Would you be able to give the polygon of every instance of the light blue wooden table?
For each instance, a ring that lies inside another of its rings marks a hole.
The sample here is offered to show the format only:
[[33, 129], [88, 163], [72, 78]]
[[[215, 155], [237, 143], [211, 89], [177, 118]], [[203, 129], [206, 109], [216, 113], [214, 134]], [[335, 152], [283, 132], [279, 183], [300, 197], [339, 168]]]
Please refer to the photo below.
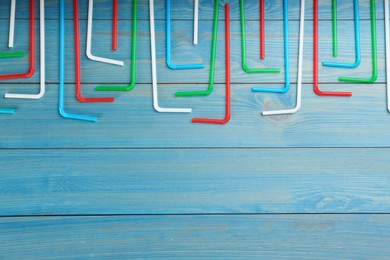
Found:
[[[48, 0], [46, 5], [47, 47], [47, 94], [39, 101], [1, 99], [0, 107], [17, 107], [16, 115], [0, 115], [0, 259], [87, 258], [183, 258], [326, 259], [390, 259], [390, 115], [386, 110], [383, 1], [377, 1], [377, 22], [379, 79], [374, 85], [340, 84], [337, 79], [340, 75], [371, 76], [371, 53], [369, 0], [360, 0], [362, 65], [355, 70], [320, 67], [320, 81], [324, 89], [354, 92], [351, 98], [317, 97], [312, 91], [312, 1], [307, 1], [304, 55], [303, 104], [301, 111], [294, 115], [263, 117], [260, 111], [293, 107], [295, 100], [299, 14], [299, 0], [291, 0], [289, 4], [292, 90], [284, 95], [251, 92], [253, 86], [283, 87], [283, 55], [282, 0], [266, 1], [267, 59], [259, 61], [258, 0], [246, 0], [249, 63], [253, 66], [281, 67], [282, 73], [274, 75], [248, 75], [242, 71], [238, 1], [232, 1], [232, 120], [227, 126], [191, 124], [191, 117], [224, 117], [224, 24], [219, 27], [215, 91], [209, 97], [175, 98], [174, 93], [179, 90], [206, 89], [208, 81], [213, 7], [214, 1], [200, 0], [200, 43], [195, 48], [192, 44], [193, 0], [172, 1], [173, 61], [178, 64], [190, 62], [204, 63], [207, 69], [192, 71], [172, 71], [165, 66], [165, 1], [155, 1], [159, 92], [161, 105], [173, 107], [193, 107], [193, 114], [160, 114], [154, 111], [152, 105], [148, 0], [139, 0], [139, 32], [136, 88], [132, 92], [111, 93], [116, 99], [115, 104], [86, 104], [76, 102], [74, 87], [73, 17], [71, 0], [66, 3], [66, 106], [69, 111], [99, 116], [98, 124], [64, 119], [58, 115], [59, 1]], [[119, 16], [119, 51], [111, 52], [111, 24], [112, 4], [110, 0], [95, 1], [93, 51], [96, 55], [125, 60], [124, 68], [88, 61], [85, 56], [87, 0], [80, 0], [82, 54], [82, 78], [84, 93], [88, 96], [103, 96], [107, 94], [93, 91], [97, 84], [114, 83], [120, 85], [130, 82], [131, 1], [120, 1]], [[339, 15], [340, 61], [352, 62], [354, 58], [352, 1], [339, 0]], [[320, 1], [320, 61], [332, 60], [331, 23], [331, 1]], [[28, 1], [17, 1], [15, 52], [28, 50]], [[9, 92], [36, 93], [40, 77], [38, 73], [29, 79], [0, 82], [0, 95]], [[0, 51], [7, 50], [9, 1], [3, 0], [0, 6]], [[27, 58], [0, 60], [0, 74], [27, 70]], [[37, 2], [37, 37], [39, 27]], [[221, 0], [220, 21], [223, 16]]]

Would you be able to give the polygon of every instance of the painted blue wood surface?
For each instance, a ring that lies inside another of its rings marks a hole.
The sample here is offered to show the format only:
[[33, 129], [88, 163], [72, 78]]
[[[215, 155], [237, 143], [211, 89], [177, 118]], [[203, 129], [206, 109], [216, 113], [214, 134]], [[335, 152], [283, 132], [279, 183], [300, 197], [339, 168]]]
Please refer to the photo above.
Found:
[[187, 259], [191, 258], [226, 259], [347, 259], [388, 259], [390, 255], [388, 248], [390, 241], [390, 215], [301, 215], [211, 216], [134, 216], [98, 217], [2, 218], [0, 228], [3, 240], [0, 244], [0, 257], [7, 259], [26, 258], [30, 259], [65, 258], [75, 259], [84, 258], [113, 259]]
[[[361, 0], [362, 65], [356, 71], [320, 67], [320, 82], [325, 89], [353, 91], [353, 98], [325, 98], [314, 95], [312, 89], [312, 1], [307, 2], [304, 60], [303, 108], [297, 115], [262, 117], [260, 111], [294, 106], [297, 60], [299, 0], [289, 0], [292, 91], [284, 95], [252, 93], [250, 88], [256, 85], [280, 87], [283, 83], [282, 28], [282, 1], [266, 0], [267, 58], [264, 62], [259, 60], [258, 0], [246, 0], [249, 60], [251, 65], [282, 67], [280, 75], [249, 75], [242, 72], [238, 1], [232, 1], [232, 121], [224, 126], [191, 124], [191, 117], [223, 117], [225, 101], [223, 25], [219, 29], [215, 91], [209, 97], [175, 98], [174, 93], [179, 90], [204, 89], [208, 81], [212, 18], [214, 1], [200, 0], [200, 41], [198, 46], [192, 46], [193, 0], [172, 1], [173, 59], [176, 63], [197, 62], [207, 64], [204, 70], [174, 72], [165, 67], [165, 1], [156, 1], [157, 63], [160, 101], [163, 106], [193, 107], [192, 115], [158, 114], [152, 109], [148, 0], [139, 1], [139, 33], [136, 89], [127, 93], [109, 93], [116, 97], [115, 104], [81, 104], [76, 101], [74, 90], [73, 16], [72, 1], [66, 1], [66, 107], [69, 111], [100, 116], [97, 124], [61, 119], [57, 112], [58, 92], [58, 1], [48, 0], [46, 4], [47, 48], [47, 95], [39, 101], [25, 100], [0, 100], [0, 107], [15, 107], [19, 110], [14, 116], [0, 115], [0, 259], [85, 258], [192, 258], [317, 259], [389, 259], [390, 184], [389, 163], [390, 150], [390, 114], [386, 111], [383, 1], [377, 1], [379, 80], [373, 85], [341, 84], [336, 79], [341, 75], [369, 75], [371, 71], [371, 56], [369, 0]], [[123, 68], [92, 62], [82, 55], [83, 92], [90, 97], [108, 94], [94, 91], [95, 85], [109, 83], [121, 84], [129, 82], [131, 29], [131, 1], [119, 1], [119, 51], [111, 52], [111, 26], [112, 2], [108, 0], [95, 0], [93, 40], [93, 52], [98, 55], [124, 60], [126, 64]], [[339, 60], [348, 62], [354, 59], [352, 1], [339, 1]], [[331, 1], [320, 1], [320, 61], [332, 60], [331, 23]], [[15, 52], [28, 50], [28, 1], [17, 1], [16, 39]], [[0, 96], [9, 91], [34, 93], [39, 87], [39, 73], [30, 79], [0, 82]], [[7, 50], [9, 0], [0, 3], [0, 51]], [[27, 69], [27, 59], [0, 60], [0, 74]], [[85, 52], [87, 0], [80, 0], [82, 52]], [[37, 4], [37, 45], [39, 29], [38, 8]], [[39, 51], [36, 56], [39, 71]]]
[[[381, 213], [390, 212], [390, 178], [387, 167], [390, 154], [388, 149], [251, 149], [215, 149], [148, 149], [112, 150], [108, 149], [88, 150], [81, 149], [61, 150], [56, 149], [6, 150], [1, 152], [2, 177], [0, 181], [0, 215], [61, 215], [65, 214], [80, 215], [107, 214], [196, 214], [221, 213], [225, 214], [250, 213]], [[25, 167], [14, 168], [22, 161]]]

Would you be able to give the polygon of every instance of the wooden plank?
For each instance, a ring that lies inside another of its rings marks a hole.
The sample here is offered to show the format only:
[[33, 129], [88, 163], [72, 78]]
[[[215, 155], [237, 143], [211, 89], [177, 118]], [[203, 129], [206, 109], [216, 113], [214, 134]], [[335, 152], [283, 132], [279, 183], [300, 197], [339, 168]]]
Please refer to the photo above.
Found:
[[[212, 21], [201, 21], [199, 25], [202, 31], [202, 40], [196, 48], [192, 44], [192, 23], [188, 21], [173, 22], [172, 60], [178, 64], [192, 62], [205, 64], [207, 68], [200, 70], [195, 70], [174, 71], [167, 68], [165, 61], [165, 22], [156, 23], [157, 38], [158, 80], [162, 83], [209, 83], [209, 67]], [[279, 83], [284, 83], [283, 26], [281, 21], [268, 22], [270, 33], [267, 40], [267, 48], [268, 58], [263, 62], [258, 59], [259, 53], [258, 22], [252, 21], [247, 23], [248, 31], [247, 36], [248, 62], [251, 67], [277, 67], [282, 69], [281, 74], [246, 74], [241, 67], [241, 42], [239, 21], [231, 24], [232, 32], [232, 81], [242, 83], [246, 82]], [[124, 60], [126, 65], [121, 67], [90, 61], [85, 57], [86, 22], [81, 23], [82, 61], [83, 74], [82, 79], [84, 83], [128, 83], [130, 79], [130, 52], [131, 38], [130, 33], [131, 21], [120, 21], [119, 51], [115, 54], [111, 49], [111, 30], [106, 21], [96, 21], [93, 42], [93, 53], [97, 55]], [[369, 77], [372, 69], [371, 58], [371, 38], [361, 36], [362, 64], [355, 70], [328, 68], [320, 66], [320, 82], [326, 82], [337, 83], [339, 75]], [[137, 54], [137, 83], [151, 83], [149, 25], [148, 21], [139, 21], [140, 29]], [[58, 22], [52, 22], [47, 25], [47, 82], [58, 83], [58, 50]], [[339, 23], [340, 45], [340, 56], [337, 60], [348, 62], [354, 61], [355, 57], [352, 43], [354, 38], [352, 21], [343, 21]], [[66, 82], [75, 82], [74, 59], [73, 22], [67, 20], [66, 27], [67, 40], [66, 45]], [[331, 27], [329, 22], [321, 22], [320, 27], [320, 61], [330, 61], [335, 60], [332, 56]], [[297, 68], [298, 22], [290, 22], [290, 59], [291, 81], [296, 83]], [[312, 82], [312, 28], [311, 23], [307, 23], [304, 57], [304, 82]], [[378, 25], [378, 59], [379, 75], [378, 82], [385, 82], [385, 57], [383, 27], [382, 21]], [[0, 74], [13, 73], [28, 70], [27, 57], [2, 60], [0, 62], [8, 65], [0, 67]], [[217, 71], [215, 81], [224, 83], [224, 49], [223, 32], [224, 28], [221, 24], [219, 28], [219, 42], [217, 50]], [[17, 31], [18, 39], [15, 46], [15, 51], [27, 51], [29, 46], [27, 29], [28, 21], [23, 21], [17, 24]], [[370, 21], [361, 21], [361, 35], [370, 35]], [[29, 79], [20, 79], [8, 81], [16, 83], [39, 82], [39, 74]], [[0, 46], [6, 46], [8, 37], [2, 37], [0, 41]], [[39, 51], [36, 55], [37, 64], [39, 64]], [[0, 21], [4, 26], [5, 33], [6, 21]], [[6, 82], [2, 80], [0, 87]]]
[[58, 150], [42, 149], [24, 150], [0, 150], [2, 173], [0, 181], [0, 216], [29, 215], [157, 214], [257, 213], [390, 213], [390, 178], [388, 172], [389, 149], [357, 149], [161, 149], [109, 150], [105, 149], [93, 150]]
[[390, 243], [390, 215], [276, 215], [234, 216], [128, 216], [106, 217], [50, 217], [28, 218], [0, 218], [1, 241], [0, 246], [0, 257], [5, 259], [90, 258], [122, 258], [143, 259], [147, 258], [182, 259], [208, 257], [206, 258], [278, 259], [388, 259], [390, 255], [388, 244]]
[[[74, 84], [66, 85], [66, 110], [72, 112], [100, 116], [97, 124], [74, 120], [62, 119], [58, 113], [58, 86], [49, 84], [46, 97], [39, 101], [6, 100], [1, 102], [2, 107], [18, 107], [18, 113], [14, 115], [0, 115], [0, 148], [124, 148], [189, 147], [390, 147], [389, 133], [390, 125], [389, 116], [386, 110], [385, 86], [381, 84], [369, 85], [326, 85], [322, 88], [338, 90], [352, 90], [355, 96], [351, 98], [325, 98], [316, 96], [312, 90], [312, 85], [303, 85], [303, 106], [300, 112], [292, 116], [290, 115], [267, 117], [261, 116], [260, 112], [264, 110], [287, 108], [295, 105], [295, 85], [290, 93], [284, 95], [252, 93], [250, 89], [253, 85], [249, 84], [232, 85], [232, 120], [226, 125], [208, 125], [191, 123], [191, 117], [224, 117], [225, 85], [216, 85], [214, 93], [210, 97], [182, 98], [174, 98], [173, 93], [180, 90], [191, 89], [205, 89], [207, 85], [160, 85], [159, 99], [162, 106], [171, 107], [193, 107], [193, 114], [171, 114], [155, 112], [152, 106], [151, 86], [146, 84], [139, 85], [130, 93], [113, 93], [117, 101], [113, 104], [90, 104], [80, 103], [75, 100]], [[34, 93], [38, 88], [38, 84], [25, 86], [9, 86], [6, 91]], [[82, 85], [86, 96], [102, 96], [93, 90], [94, 85]]]
[[[172, 0], [172, 18], [193, 20], [193, 0]], [[112, 19], [112, 1], [108, 0], [102, 0], [94, 2], [94, 14], [97, 19]], [[266, 19], [271, 20], [282, 19], [282, 0], [266, 0], [265, 5]], [[214, 2], [207, 0], [199, 0], [199, 19], [204, 20], [211, 20], [213, 15]], [[339, 1], [338, 5], [339, 19], [353, 19], [352, 5], [354, 1]], [[246, 15], [248, 19], [259, 19], [259, 0], [245, 0]], [[131, 19], [131, 14], [132, 0], [119, 1], [119, 19]], [[46, 0], [46, 15], [48, 19], [58, 19], [59, 7], [58, 1]], [[331, 1], [320, 1], [320, 19], [331, 19]], [[17, 9], [16, 18], [28, 18], [28, 14], [29, 6], [28, 1], [22, 1], [17, 3]], [[289, 10], [291, 19], [298, 20], [299, 16], [300, 0], [289, 0]], [[138, 16], [142, 19], [148, 19], [149, 11], [148, 1], [139, 1]], [[165, 19], [165, 1], [155, 1], [155, 7], [156, 19]], [[362, 19], [369, 19], [370, 15], [369, 10], [369, 0], [359, 0], [361, 10], [360, 15]], [[9, 19], [9, 1], [5, 1], [0, 7], [0, 19]], [[239, 19], [239, 1], [230, 1], [231, 7], [232, 19]], [[80, 18], [86, 19], [87, 13], [88, 0], [80, 0]], [[66, 19], [73, 19], [72, 6], [73, 1], [68, 0], [66, 3]], [[377, 1], [377, 13], [378, 19], [383, 19], [383, 1]], [[312, 19], [312, 2], [308, 1], [306, 4], [307, 12], [307, 19]], [[224, 2], [220, 2], [222, 7]]]

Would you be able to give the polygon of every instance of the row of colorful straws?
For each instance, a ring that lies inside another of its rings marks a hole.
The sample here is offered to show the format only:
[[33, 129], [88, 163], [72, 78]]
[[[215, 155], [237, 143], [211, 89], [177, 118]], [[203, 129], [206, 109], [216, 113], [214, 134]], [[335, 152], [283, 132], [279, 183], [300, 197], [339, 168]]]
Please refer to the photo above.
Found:
[[[59, 111], [62, 117], [97, 122], [96, 117], [67, 113], [64, 108], [64, 81], [65, 27], [64, 23], [65, 17], [65, 0], [60, 0], [60, 58], [59, 73], [60, 77], [59, 92]], [[154, 0], [149, 0], [150, 30], [150, 40], [153, 92], [153, 105], [156, 111], [172, 113], [189, 113], [193, 111], [188, 108], [165, 108], [160, 106], [158, 100], [154, 13]], [[224, 124], [230, 120], [230, 11], [229, 4], [226, 4], [225, 10], [226, 82], [226, 116], [222, 119], [216, 119], [194, 118], [192, 122]], [[296, 96], [296, 104], [294, 108], [285, 110], [265, 111], [262, 115], [275, 115], [296, 113], [301, 107], [302, 72], [305, 11], [305, 0], [301, 0], [298, 57], [298, 76]], [[110, 97], [92, 98], [83, 96], [81, 87], [80, 58], [80, 37], [78, 0], [73, 0], [74, 14], [75, 49], [76, 77], [76, 97], [81, 102], [113, 102], [114, 98]], [[177, 92], [175, 96], [205, 96], [211, 94], [214, 88], [219, 10], [221, 0], [215, 0], [211, 49], [210, 74], [208, 89], [201, 91]], [[133, 0], [132, 13], [131, 73], [131, 83], [126, 86], [96, 86], [97, 91], [130, 91], [136, 86], [137, 36], [137, 18], [138, 0]], [[7, 93], [4, 98], [39, 99], [45, 94], [45, 19], [44, 0], [40, 0], [40, 92], [36, 94], [15, 94]], [[286, 93], [290, 88], [288, 5], [288, 0], [283, 0], [284, 61], [285, 85], [282, 89], [252, 87], [253, 92]], [[352, 92], [334, 92], [320, 90], [318, 82], [318, 0], [313, 0], [313, 21], [314, 27], [313, 38], [314, 54], [313, 61], [314, 89], [315, 93], [321, 96], [352, 96]], [[339, 80], [345, 82], [372, 83], [376, 81], [378, 76], [377, 56], [376, 15], [375, 0], [370, 0], [372, 56], [372, 77], [365, 78], [340, 77]], [[239, 0], [242, 49], [242, 69], [248, 73], [280, 73], [280, 68], [252, 68], [247, 64], [245, 6], [244, 0]], [[355, 69], [361, 64], [360, 36], [359, 0], [353, 0], [355, 44], [356, 59], [354, 63], [322, 62], [323, 66]], [[30, 0], [30, 68], [28, 72], [19, 74], [1, 75], [0, 80], [31, 77], [35, 70], [35, 45], [35, 23], [35, 0]], [[171, 5], [171, 0], [166, 0], [166, 61], [169, 68], [174, 70], [193, 69], [201, 69], [206, 67], [202, 64], [174, 65], [171, 60], [171, 17], [170, 13]], [[89, 59], [100, 62], [116, 65], [123, 66], [125, 62], [96, 56], [91, 53], [92, 37], [93, 0], [89, 0], [88, 13], [87, 40], [86, 54]], [[387, 76], [390, 72], [390, 36], [388, 0], [384, 0], [385, 4], [385, 23]], [[264, 0], [260, 0], [260, 58], [265, 59]], [[333, 56], [337, 58], [337, 0], [332, 0]], [[118, 10], [118, 0], [113, 0], [113, 49], [117, 50]], [[16, 0], [11, 0], [9, 47], [13, 47]], [[194, 0], [194, 43], [196, 46], [198, 39], [198, 0]], [[24, 52], [1, 52], [0, 58], [21, 57], [28, 55]], [[0, 108], [0, 113], [13, 114], [16, 109]], [[390, 98], [390, 81], [387, 81], [388, 99]], [[388, 108], [390, 113], [390, 103], [388, 100]]]

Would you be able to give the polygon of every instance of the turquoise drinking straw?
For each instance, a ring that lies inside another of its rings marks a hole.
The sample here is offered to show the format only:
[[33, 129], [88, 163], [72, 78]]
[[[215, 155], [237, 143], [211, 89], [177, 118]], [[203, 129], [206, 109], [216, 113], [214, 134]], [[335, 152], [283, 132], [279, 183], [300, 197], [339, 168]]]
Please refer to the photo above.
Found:
[[206, 66], [203, 64], [189, 64], [177, 65], [173, 64], [173, 63], [171, 59], [171, 12], [171, 0], [166, 0], [166, 62], [168, 67], [173, 70], [177, 70], [196, 69], [202, 69]]
[[[323, 62], [322, 65], [325, 66], [330, 67], [349, 68], [353, 69], [359, 66], [361, 62], [361, 57], [360, 34], [360, 27], [359, 4], [359, 0], [354, 0], [354, 16], [355, 50], [355, 62], [351, 64], [347, 63], [333, 62]], [[333, 49], [334, 57], [337, 56], [337, 35], [336, 38], [334, 35], [333, 39]], [[332, 15], [337, 17], [337, 1], [336, 3], [332, 2]], [[336, 22], [333, 18], [332, 23], [333, 30], [337, 32], [337, 19]], [[333, 35], [338, 34], [334, 32]]]
[[94, 122], [98, 121], [96, 117], [67, 113], [64, 109], [64, 75], [65, 53], [65, 3], [64, 5], [65, 0], [60, 0], [60, 54], [59, 77], [59, 112], [61, 116], [65, 118], [81, 120]]
[[[261, 92], [276, 93], [280, 93], [282, 94], [287, 92], [290, 88], [290, 74], [289, 53], [289, 27], [288, 20], [289, 22], [288, 13], [288, 0], [284, 0], [283, 3], [283, 17], [284, 21], [283, 25], [284, 35], [284, 59], [285, 81], [285, 85], [284, 87], [280, 89], [270, 88], [264, 88], [256, 87], [252, 88], [253, 93], [254, 92]], [[242, 11], [244, 7], [243, 4], [243, 0], [240, 0]]]

